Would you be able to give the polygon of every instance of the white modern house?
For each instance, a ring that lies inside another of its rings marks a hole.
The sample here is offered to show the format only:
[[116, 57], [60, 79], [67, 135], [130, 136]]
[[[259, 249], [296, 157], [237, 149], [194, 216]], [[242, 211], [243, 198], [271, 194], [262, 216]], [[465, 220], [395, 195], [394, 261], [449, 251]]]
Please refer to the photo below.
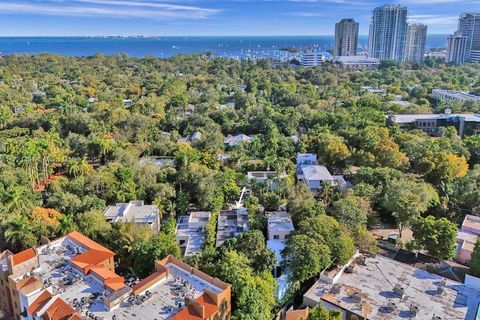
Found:
[[138, 201], [131, 201], [128, 203], [116, 203], [115, 205], [111, 205], [106, 208], [103, 213], [106, 220], [112, 223], [134, 223], [139, 226], [145, 227], [153, 231], [158, 232], [160, 227], [160, 223], [159, 208], [155, 205], [145, 205], [143, 201], [136, 200]]
[[185, 257], [192, 256], [200, 252], [203, 248], [205, 240], [205, 236], [204, 231], [205, 226], [211, 218], [211, 212], [199, 211], [195, 212], [192, 212], [188, 215], [179, 217], [176, 229], [176, 238], [179, 245], [183, 252]]
[[274, 276], [277, 283], [277, 288], [276, 295], [277, 299], [283, 298], [288, 288], [288, 278], [289, 270], [282, 268], [284, 258], [283, 260], [282, 252], [285, 247], [285, 243], [291, 233], [294, 229], [290, 214], [286, 212], [273, 212], [267, 216], [267, 247], [275, 253], [276, 261], [276, 266], [274, 272]]
[[332, 175], [326, 167], [327, 166], [318, 164], [316, 154], [297, 154], [297, 169], [296, 173], [298, 181], [304, 182], [312, 191], [316, 193], [320, 191], [324, 183], [327, 183], [339, 188], [343, 189], [347, 187], [347, 183], [341, 175]]
[[230, 147], [233, 147], [242, 142], [248, 143], [252, 141], [253, 137], [253, 136], [250, 135], [240, 134], [234, 136], [229, 134], [228, 136], [224, 138], [224, 144]]

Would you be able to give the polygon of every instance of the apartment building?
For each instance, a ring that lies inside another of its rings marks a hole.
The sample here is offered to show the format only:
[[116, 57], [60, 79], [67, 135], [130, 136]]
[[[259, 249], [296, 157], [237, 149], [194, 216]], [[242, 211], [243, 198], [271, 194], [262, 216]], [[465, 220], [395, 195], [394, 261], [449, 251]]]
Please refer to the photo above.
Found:
[[407, 16], [408, 14], [407, 7], [400, 5], [383, 5], [385, 6], [375, 8], [373, 11], [369, 34], [369, 56], [375, 58], [382, 60], [389, 60], [404, 61], [407, 35]]
[[348, 18], [350, 19], [343, 19], [335, 25], [335, 35], [334, 56], [354, 56], [357, 54], [358, 40], [358, 36], [359, 24], [354, 19]]
[[231, 286], [215, 278], [209, 276], [171, 256], [156, 262], [156, 271], [145, 279], [130, 287], [125, 284], [123, 278], [114, 272], [114, 253], [106, 248], [77, 232], [73, 232], [65, 236], [51, 241], [45, 240], [43, 245], [15, 254], [5, 250], [0, 256], [0, 293], [2, 293], [0, 306], [9, 318], [34, 320], [127, 319], [136, 318], [150, 320], [160, 319], [179, 320], [191, 319], [212, 320], [222, 320], [229, 319], [231, 311]]
[[424, 60], [427, 32], [427, 26], [423, 24], [413, 24], [408, 26], [407, 33], [407, 38], [405, 58], [406, 61], [411, 61], [420, 62]]
[[437, 135], [439, 131], [439, 128], [452, 126], [456, 128], [458, 133], [461, 137], [470, 135], [480, 133], [480, 114], [455, 114], [446, 113], [442, 114], [413, 114], [391, 115], [387, 116], [387, 125], [396, 125], [405, 130], [419, 129], [433, 136]]
[[436, 100], [444, 101], [449, 102], [453, 102], [466, 103], [464, 102], [471, 101], [480, 102], [480, 96], [476, 96], [463, 91], [451, 90], [437, 89], [433, 89], [432, 92], [432, 98]]

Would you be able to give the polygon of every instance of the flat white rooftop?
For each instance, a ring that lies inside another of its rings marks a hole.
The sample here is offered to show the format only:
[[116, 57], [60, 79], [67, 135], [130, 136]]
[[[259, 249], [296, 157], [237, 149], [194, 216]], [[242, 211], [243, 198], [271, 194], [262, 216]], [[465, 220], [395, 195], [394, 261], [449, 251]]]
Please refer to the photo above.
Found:
[[281, 231], [293, 231], [294, 229], [290, 214], [286, 212], [274, 212], [270, 214], [269, 214], [267, 218], [268, 222], [268, 229], [270, 230]]
[[445, 114], [403, 114], [399, 115], [392, 115], [388, 117], [392, 122], [400, 124], [405, 123], [412, 123], [419, 120], [433, 120], [450, 119], [463, 117], [467, 122], [480, 122], [480, 114], [451, 114], [449, 115]]
[[[356, 258], [352, 264], [354, 267], [351, 273], [344, 272], [334, 284], [318, 281], [304, 296], [304, 302], [307, 300], [319, 302], [323, 300], [330, 303], [369, 319], [414, 319], [411, 309], [413, 305], [418, 307], [418, 313], [415, 319], [432, 319], [434, 315], [439, 316], [443, 319], [456, 319], [475, 320], [477, 309], [480, 299], [480, 292], [464, 285], [400, 262], [378, 255], [368, 255], [364, 254]], [[394, 292], [394, 286], [401, 286], [405, 292], [402, 298]], [[393, 303], [395, 307], [392, 311], [389, 307], [389, 303]], [[442, 287], [441, 293], [438, 287]]]

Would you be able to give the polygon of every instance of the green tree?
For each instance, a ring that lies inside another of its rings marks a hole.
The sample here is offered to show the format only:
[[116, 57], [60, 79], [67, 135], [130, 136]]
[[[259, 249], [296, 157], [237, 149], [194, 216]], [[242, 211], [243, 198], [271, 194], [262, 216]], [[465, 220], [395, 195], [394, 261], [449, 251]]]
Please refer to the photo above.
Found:
[[386, 188], [382, 203], [383, 208], [392, 213], [397, 223], [401, 237], [404, 228], [409, 225], [418, 218], [431, 207], [439, 202], [438, 194], [432, 186], [426, 183], [407, 180], [401, 179], [403, 180], [395, 180], [389, 183]]
[[31, 247], [35, 247], [37, 244], [37, 238], [34, 233], [33, 227], [30, 223], [24, 216], [20, 215], [14, 215], [8, 221], [5, 226], [3, 231], [5, 239], [11, 246], [13, 248], [17, 250], [22, 250]]
[[329, 248], [323, 240], [322, 242], [315, 240], [313, 241], [308, 235], [299, 233], [301, 234], [294, 234], [287, 240], [287, 244], [283, 254], [289, 263], [288, 264], [291, 271], [291, 281], [296, 281], [303, 282], [313, 277], [330, 264], [331, 257], [331, 253]]
[[330, 211], [332, 216], [336, 218], [339, 222], [343, 224], [350, 230], [354, 230], [357, 225], [366, 225], [367, 221], [367, 213], [366, 208], [361, 206], [362, 199], [350, 195], [346, 197], [336, 201], [333, 205]]
[[477, 241], [477, 242], [472, 253], [470, 263], [470, 274], [476, 277], [480, 277], [480, 241]]
[[307, 320], [341, 320], [342, 318], [342, 313], [337, 310], [330, 310], [323, 306], [323, 305], [320, 304], [309, 310], [309, 314]]
[[232, 292], [233, 308], [234, 312], [232, 316], [236, 319], [249, 320], [270, 320], [272, 316], [271, 310], [275, 303], [274, 290], [275, 292], [275, 282], [272, 275], [267, 272], [257, 275], [249, 265], [247, 257], [234, 251], [229, 251], [217, 266], [218, 272], [218, 277], [228, 283], [232, 284]]
[[430, 254], [436, 258], [449, 260], [455, 256], [456, 252], [456, 244], [457, 228], [455, 224], [447, 220], [446, 218], [436, 219], [432, 216], [427, 216], [429, 217], [419, 219], [412, 224], [413, 235], [417, 244], [427, 249]]

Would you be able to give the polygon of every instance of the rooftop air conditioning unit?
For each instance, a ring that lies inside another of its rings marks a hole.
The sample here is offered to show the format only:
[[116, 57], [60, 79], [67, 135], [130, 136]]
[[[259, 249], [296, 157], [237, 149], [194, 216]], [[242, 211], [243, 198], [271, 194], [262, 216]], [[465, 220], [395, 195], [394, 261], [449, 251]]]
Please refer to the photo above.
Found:
[[361, 296], [357, 293], [355, 293], [351, 296], [349, 297], [356, 303], [360, 303], [362, 300]]
[[410, 307], [410, 311], [413, 316], [413, 317], [417, 316], [419, 311], [420, 311], [420, 307], [418, 305], [412, 304]]
[[396, 284], [393, 289], [393, 292], [401, 298], [403, 298], [404, 292], [405, 294], [405, 288], [398, 284]]
[[443, 286], [439, 285], [437, 288], [437, 293], [438, 295], [442, 295], [443, 294], [445, 290]]
[[392, 312], [396, 310], [397, 306], [394, 302], [390, 301], [389, 301], [387, 305], [387, 308]]

